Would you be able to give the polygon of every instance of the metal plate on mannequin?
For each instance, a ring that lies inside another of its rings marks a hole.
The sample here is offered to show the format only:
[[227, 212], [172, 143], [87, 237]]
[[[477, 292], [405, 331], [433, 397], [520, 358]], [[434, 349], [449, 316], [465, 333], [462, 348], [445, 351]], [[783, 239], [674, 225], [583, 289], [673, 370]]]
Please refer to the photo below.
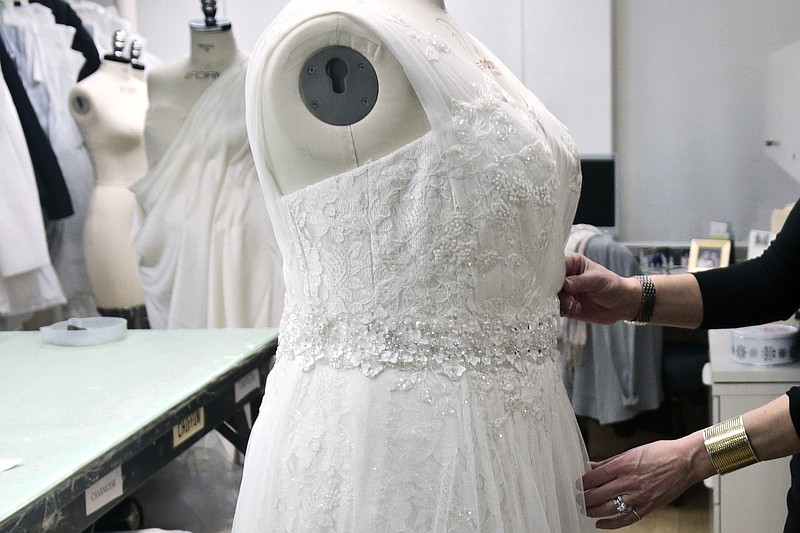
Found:
[[366, 57], [351, 48], [340, 46], [332, 46], [321, 49], [313, 54], [304, 64], [299, 77], [299, 91], [306, 108], [318, 119], [328, 124], [339, 126], [348, 126], [356, 123], [368, 115], [376, 103], [379, 87], [377, 75], [373, 67]]

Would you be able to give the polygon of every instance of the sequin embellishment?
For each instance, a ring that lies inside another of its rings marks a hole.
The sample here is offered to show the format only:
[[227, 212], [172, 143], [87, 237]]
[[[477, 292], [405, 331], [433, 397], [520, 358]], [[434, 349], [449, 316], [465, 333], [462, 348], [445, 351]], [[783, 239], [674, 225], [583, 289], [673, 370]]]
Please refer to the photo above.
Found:
[[555, 359], [558, 325], [555, 301], [538, 313], [524, 312], [515, 317], [475, 317], [466, 321], [463, 317], [418, 319], [413, 317], [398, 317], [376, 318], [376, 314], [360, 315], [349, 313], [333, 317], [301, 311], [291, 307], [286, 309], [281, 326], [279, 356], [300, 359], [307, 370], [321, 363], [337, 368], [359, 368], [366, 377], [374, 377], [388, 368], [407, 371], [433, 370], [455, 380], [471, 369], [486, 372], [501, 368], [511, 368], [522, 372], [526, 363]]

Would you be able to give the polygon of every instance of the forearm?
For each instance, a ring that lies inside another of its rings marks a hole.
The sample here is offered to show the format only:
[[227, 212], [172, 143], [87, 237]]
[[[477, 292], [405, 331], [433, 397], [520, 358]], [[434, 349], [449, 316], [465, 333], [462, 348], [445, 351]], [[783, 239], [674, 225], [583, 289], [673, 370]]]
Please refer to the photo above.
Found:
[[[787, 395], [782, 396], [765, 405], [750, 411], [743, 415], [745, 430], [749, 441], [755, 455], [759, 461], [765, 461], [800, 453], [800, 442], [789, 413], [789, 400]], [[685, 453], [689, 457], [691, 466], [691, 475], [694, 481], [699, 481], [717, 473], [706, 449], [702, 429], [680, 439], [681, 445], [685, 447]]]
[[[656, 289], [656, 298], [652, 316], [650, 322], [657, 325], [691, 328], [697, 328], [703, 320], [703, 303], [699, 286], [694, 276], [690, 274], [660, 275], [650, 277]], [[634, 278], [626, 278], [625, 283], [627, 295], [624, 300], [625, 304], [625, 318], [632, 320], [638, 316], [642, 301], [642, 284]]]
[[756, 456], [760, 461], [764, 461], [787, 456], [800, 452], [800, 441], [791, 419], [789, 408], [789, 399], [787, 395], [782, 396], [761, 407], [744, 414], [744, 423], [749, 440]]
[[[643, 310], [643, 284], [635, 277], [623, 277], [577, 253], [570, 253], [565, 255], [565, 278], [559, 296], [562, 316], [600, 324], [608, 324], [623, 320], [637, 320]], [[703, 320], [703, 299], [697, 280], [690, 274], [676, 275], [660, 275], [651, 277], [656, 290], [655, 301], [649, 321], [655, 324], [689, 328], [697, 328]], [[651, 311], [648, 304], [646, 311]]]

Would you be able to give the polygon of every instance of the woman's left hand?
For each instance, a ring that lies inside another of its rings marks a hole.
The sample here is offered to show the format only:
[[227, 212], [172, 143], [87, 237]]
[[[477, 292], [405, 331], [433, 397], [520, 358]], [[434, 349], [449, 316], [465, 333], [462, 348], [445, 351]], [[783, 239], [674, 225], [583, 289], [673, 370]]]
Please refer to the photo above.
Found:
[[[615, 529], [631, 525], [658, 508], [674, 500], [690, 487], [704, 478], [692, 464], [697, 438], [694, 434], [681, 439], [652, 442], [592, 465], [592, 470], [583, 476], [584, 496], [587, 516], [600, 519], [596, 524], [599, 529]], [[619, 512], [613, 499], [620, 496], [627, 510]]]

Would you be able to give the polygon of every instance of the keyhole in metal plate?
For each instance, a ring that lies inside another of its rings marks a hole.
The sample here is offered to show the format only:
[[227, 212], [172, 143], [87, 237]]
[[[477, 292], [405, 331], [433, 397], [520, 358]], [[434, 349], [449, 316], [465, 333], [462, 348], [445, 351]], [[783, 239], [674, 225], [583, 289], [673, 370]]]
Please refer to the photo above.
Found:
[[332, 88], [335, 93], [340, 94], [346, 90], [345, 83], [345, 79], [347, 76], [349, 68], [346, 62], [340, 58], [332, 58], [326, 65], [326, 73], [331, 80]]
[[378, 99], [379, 85], [375, 71], [368, 59], [358, 52], [350, 48], [342, 46], [332, 46], [318, 50], [307, 59], [300, 70], [298, 78], [298, 89], [303, 103], [313, 116], [328, 124], [336, 126], [350, 126], [361, 120], [370, 113]]

